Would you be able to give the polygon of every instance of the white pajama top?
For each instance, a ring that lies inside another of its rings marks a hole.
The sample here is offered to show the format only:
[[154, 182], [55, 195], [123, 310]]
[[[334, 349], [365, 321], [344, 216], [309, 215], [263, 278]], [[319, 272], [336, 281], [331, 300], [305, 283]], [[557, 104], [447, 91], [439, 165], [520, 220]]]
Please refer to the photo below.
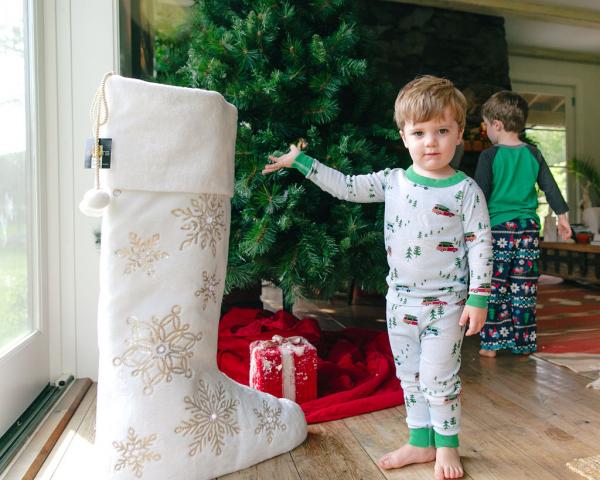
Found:
[[302, 153], [294, 160], [294, 167], [323, 190], [340, 199], [360, 203], [385, 202], [384, 235], [389, 267], [387, 302], [407, 306], [465, 304], [486, 308], [489, 294], [492, 270], [492, 243], [488, 211], [483, 193], [473, 180], [460, 171], [446, 179], [434, 179], [417, 174], [411, 167], [407, 169], [395, 168], [364, 175], [345, 175]]

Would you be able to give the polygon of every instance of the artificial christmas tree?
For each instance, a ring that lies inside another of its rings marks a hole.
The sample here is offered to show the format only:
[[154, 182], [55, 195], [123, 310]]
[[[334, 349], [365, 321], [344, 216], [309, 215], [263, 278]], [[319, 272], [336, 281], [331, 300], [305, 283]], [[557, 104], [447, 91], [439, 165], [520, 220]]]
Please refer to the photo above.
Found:
[[[111, 168], [103, 169], [94, 189], [110, 194], [110, 205], [90, 211], [103, 214], [102, 229], [98, 331], [100, 353], [96, 431], [96, 445], [103, 467], [102, 479], [208, 479], [249, 466], [293, 448], [303, 441], [306, 435], [305, 417], [297, 404], [258, 392], [230, 380], [216, 368], [218, 322], [226, 268], [233, 175], [233, 159], [237, 122], [236, 109], [215, 92], [158, 85], [112, 75], [98, 97], [98, 106], [108, 114], [95, 117], [107, 120], [99, 133], [113, 142]], [[84, 202], [81, 209], [88, 211], [93, 207]]]
[[236, 150], [236, 181], [233, 201], [231, 244], [226, 288], [243, 288], [266, 279], [282, 288], [287, 310], [298, 295], [330, 297], [337, 291], [347, 289], [354, 278], [357, 286], [370, 291], [385, 291], [386, 261], [383, 245], [382, 206], [341, 203], [307, 182], [298, 173], [282, 171], [268, 178], [259, 175], [269, 155], [304, 138], [311, 155], [346, 173], [363, 173], [397, 164], [384, 148], [388, 139], [398, 140], [398, 132], [393, 129], [391, 118], [385, 118], [387, 129], [371, 123], [373, 98], [381, 93], [382, 85], [371, 85], [366, 62], [357, 52], [363, 46], [356, 27], [356, 1], [275, 2], [262, 0], [207, 0], [194, 4], [191, 23], [180, 29], [177, 37], [159, 37], [155, 43], [157, 81], [220, 91], [238, 109], [240, 125]]

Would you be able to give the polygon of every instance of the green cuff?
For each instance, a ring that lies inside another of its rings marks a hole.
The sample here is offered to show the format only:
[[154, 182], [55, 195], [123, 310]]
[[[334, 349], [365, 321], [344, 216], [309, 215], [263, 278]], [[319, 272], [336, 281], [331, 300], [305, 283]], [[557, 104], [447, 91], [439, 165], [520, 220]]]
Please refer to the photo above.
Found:
[[300, 152], [298, 156], [293, 160], [292, 166], [301, 172], [305, 177], [310, 173], [314, 159], [302, 152]]
[[466, 305], [472, 306], [480, 308], [488, 308], [488, 304], [489, 296], [485, 295], [482, 295], [470, 294], [466, 302]]
[[432, 447], [435, 446], [434, 432], [432, 427], [415, 428], [409, 428], [409, 439], [408, 443], [413, 446], [424, 448]]
[[435, 447], [438, 448], [442, 447], [455, 448], [459, 448], [459, 441], [458, 434], [452, 435], [444, 435], [434, 432], [435, 440]]

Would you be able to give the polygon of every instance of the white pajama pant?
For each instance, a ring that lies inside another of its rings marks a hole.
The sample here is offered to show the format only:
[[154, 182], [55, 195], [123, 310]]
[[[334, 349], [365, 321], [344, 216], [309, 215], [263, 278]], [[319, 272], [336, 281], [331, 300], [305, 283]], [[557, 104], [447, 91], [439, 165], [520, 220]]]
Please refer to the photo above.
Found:
[[442, 305], [408, 306], [387, 303], [387, 320], [389, 339], [395, 362], [397, 375], [404, 391], [408, 429], [432, 428], [437, 435], [456, 436], [460, 429], [461, 408], [460, 403], [461, 381], [458, 375], [461, 361], [461, 350], [464, 328], [458, 325], [464, 305]]

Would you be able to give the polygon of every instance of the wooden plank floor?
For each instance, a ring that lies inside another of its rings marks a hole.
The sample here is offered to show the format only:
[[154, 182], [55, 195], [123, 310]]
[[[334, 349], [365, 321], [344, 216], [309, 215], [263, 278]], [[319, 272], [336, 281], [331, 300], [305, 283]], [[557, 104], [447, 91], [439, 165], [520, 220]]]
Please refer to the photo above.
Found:
[[[470, 337], [464, 343], [462, 376], [464, 384], [461, 450], [467, 479], [478, 480], [532, 479], [537, 480], [580, 480], [584, 478], [566, 468], [566, 463], [575, 459], [600, 454], [600, 392], [584, 388], [589, 379], [535, 358], [500, 354], [496, 359], [480, 358], [477, 353], [479, 340]], [[433, 464], [410, 466], [396, 471], [380, 471], [375, 462], [384, 453], [398, 447], [407, 440], [404, 406], [354, 417], [310, 426], [307, 442], [290, 452], [242, 471], [219, 478], [225, 480], [391, 479], [416, 480], [433, 478]], [[92, 386], [36, 480], [72, 480], [91, 477], [92, 471], [96, 389]], [[305, 303], [298, 305], [298, 312], [317, 316], [329, 328], [341, 326], [340, 318], [350, 319], [349, 324], [385, 328], [380, 320], [383, 314], [380, 307], [350, 307], [343, 304]], [[276, 292], [267, 292], [265, 302], [267, 306], [276, 307], [278, 302]]]

